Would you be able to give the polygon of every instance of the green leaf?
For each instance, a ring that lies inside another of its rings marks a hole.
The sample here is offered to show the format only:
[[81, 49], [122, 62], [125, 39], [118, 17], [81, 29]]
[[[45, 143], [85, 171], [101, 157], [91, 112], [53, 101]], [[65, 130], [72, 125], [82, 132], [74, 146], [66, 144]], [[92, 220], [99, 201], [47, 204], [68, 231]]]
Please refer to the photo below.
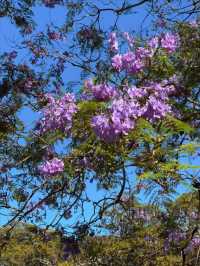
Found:
[[179, 147], [179, 151], [183, 153], [187, 153], [191, 155], [195, 153], [197, 149], [198, 149], [200, 148], [200, 144], [194, 143], [187, 143], [189, 144], [184, 144]]
[[168, 132], [178, 133], [183, 132], [188, 134], [193, 132], [194, 130], [191, 126], [186, 123], [175, 118], [170, 116], [168, 116], [164, 122], [163, 124], [168, 130]]

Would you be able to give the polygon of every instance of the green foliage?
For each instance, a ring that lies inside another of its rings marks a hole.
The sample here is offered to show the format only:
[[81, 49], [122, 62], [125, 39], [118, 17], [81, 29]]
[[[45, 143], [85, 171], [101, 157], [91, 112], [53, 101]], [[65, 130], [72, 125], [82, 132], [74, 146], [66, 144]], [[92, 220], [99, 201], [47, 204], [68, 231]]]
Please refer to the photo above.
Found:
[[[122, 213], [120, 208], [116, 206], [106, 213], [106, 223], [99, 224], [108, 230], [113, 230], [112, 235], [102, 236], [88, 236], [79, 241], [80, 254], [69, 256], [65, 262], [62, 257], [62, 247], [60, 235], [54, 231], [44, 230], [30, 224], [20, 224], [15, 230], [11, 230], [10, 239], [6, 233], [8, 228], [1, 228], [0, 232], [1, 242], [7, 243], [1, 251], [0, 262], [15, 266], [22, 265], [38, 266], [42, 265], [75, 266], [102, 266], [118, 265], [126, 266], [128, 265], [133, 266], [170, 266], [182, 266], [181, 246], [185, 246], [186, 240], [176, 244], [180, 246], [166, 253], [164, 250], [164, 245], [167, 235], [168, 230], [177, 230], [185, 228], [188, 233], [194, 228], [195, 220], [190, 220], [190, 214], [197, 211], [198, 205], [198, 193], [185, 193], [174, 201], [169, 201], [165, 203], [165, 208], [164, 213], [169, 217], [162, 220], [163, 210], [159, 209], [154, 206], [142, 204], [134, 200], [123, 201], [123, 208], [124, 212]], [[142, 221], [131, 215], [133, 208], [147, 209], [152, 218], [146, 222]], [[186, 256], [186, 266], [192, 266], [196, 253], [188, 253]], [[125, 227], [129, 230], [124, 232]], [[45, 235], [49, 237], [47, 241]], [[114, 226], [110, 229], [111, 224]]]
[[150, 75], [152, 75], [152, 77], [156, 76], [162, 78], [160, 79], [172, 76], [175, 72], [175, 68], [172, 61], [170, 59], [166, 54], [162, 53], [164, 54], [157, 54], [154, 59], [152, 63], [152, 69]]
[[25, 225], [21, 224], [12, 232], [8, 240], [4, 237], [7, 229], [1, 229], [0, 233], [1, 243], [4, 241], [8, 241], [8, 243], [5, 242], [5, 247], [1, 250], [0, 263], [5, 263], [5, 265], [16, 266], [23, 265], [21, 266], [31, 265], [29, 266], [49, 265], [53, 265], [53, 261], [59, 261], [60, 243], [59, 238], [56, 234], [52, 232], [48, 232], [48, 234], [52, 235], [52, 239], [47, 242], [43, 240], [42, 234], [41, 236], [37, 227], [32, 225]]

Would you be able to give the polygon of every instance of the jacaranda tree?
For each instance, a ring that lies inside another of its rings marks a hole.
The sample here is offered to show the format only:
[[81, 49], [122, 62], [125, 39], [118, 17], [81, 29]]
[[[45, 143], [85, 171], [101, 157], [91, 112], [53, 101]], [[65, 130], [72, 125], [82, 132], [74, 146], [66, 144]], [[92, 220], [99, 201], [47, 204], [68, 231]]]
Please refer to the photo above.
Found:
[[[74, 263], [79, 266], [83, 262], [87, 265], [198, 265], [200, 258], [200, 238], [199, 231], [200, 209], [199, 146], [200, 100], [200, 30], [198, 18], [199, 2], [171, 1], [119, 1], [119, 3], [94, 1], [31, 1], [1, 1], [0, 12], [2, 18], [15, 25], [20, 37], [15, 49], [1, 53], [0, 58], [1, 81], [0, 86], [0, 172], [0, 203], [1, 215], [7, 217], [3, 223], [2, 247], [6, 248], [12, 238], [12, 232], [18, 224], [25, 222], [34, 224], [46, 231], [53, 229], [59, 234], [67, 236], [73, 234], [73, 241], [80, 241], [80, 255]], [[149, 17], [148, 30], [140, 28], [137, 33], [121, 30], [120, 18], [133, 17], [137, 9], [143, 10], [144, 16]], [[59, 8], [67, 13], [60, 26], [55, 22], [45, 24], [44, 28], [40, 29], [39, 22], [34, 20], [35, 14], [40, 8], [51, 10], [52, 14]], [[25, 120], [20, 117], [20, 113], [29, 115], [34, 112], [35, 120], [31, 126], [27, 126]], [[76, 83], [68, 78], [71, 67], [78, 70]], [[110, 14], [110, 24], [106, 26], [108, 19], [105, 14]], [[120, 255], [116, 261], [116, 251], [121, 251]], [[108, 237], [100, 238], [107, 231]]]

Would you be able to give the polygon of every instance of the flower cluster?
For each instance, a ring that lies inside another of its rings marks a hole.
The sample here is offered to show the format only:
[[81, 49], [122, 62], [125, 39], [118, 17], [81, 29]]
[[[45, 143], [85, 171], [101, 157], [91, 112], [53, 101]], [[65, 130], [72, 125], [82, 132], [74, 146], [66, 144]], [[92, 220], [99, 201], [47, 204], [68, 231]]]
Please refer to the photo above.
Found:
[[[136, 123], [139, 118], [143, 118], [153, 123], [172, 112], [169, 100], [170, 95], [175, 89], [170, 79], [159, 82], [155, 82], [149, 81], [138, 87], [131, 85], [112, 86], [107, 82], [97, 84], [90, 80], [86, 81], [84, 85], [84, 90], [80, 99], [84, 101], [93, 100], [106, 102], [106, 111], [97, 114], [91, 118], [91, 126], [96, 136], [107, 143], [111, 143], [118, 140], [121, 136], [129, 134], [130, 131], [134, 129]], [[137, 73], [143, 69], [146, 65], [147, 59], [152, 57], [157, 49], [161, 48], [168, 53], [174, 52], [178, 44], [178, 38], [176, 35], [167, 33], [159, 37], [155, 37], [148, 41], [145, 47], [135, 47], [135, 40], [126, 32], [124, 36], [128, 42], [130, 50], [123, 54], [116, 54], [112, 59], [112, 67], [119, 72], [125, 70], [127, 75]], [[67, 92], [62, 98], [56, 99], [50, 95], [46, 94], [47, 105], [43, 109], [43, 116], [39, 124], [39, 133], [42, 134], [56, 130], [60, 130], [68, 135], [72, 126], [73, 115], [77, 112], [77, 107], [74, 95]], [[48, 157], [45, 163], [40, 166], [40, 173], [44, 175], [53, 175], [63, 171], [64, 165], [62, 161], [55, 158], [50, 161]], [[109, 40], [110, 51], [114, 52], [118, 52], [118, 42], [116, 33], [111, 33]], [[49, 38], [56, 39], [60, 38], [53, 32]], [[91, 32], [86, 30], [85, 35], [89, 36]], [[138, 217], [144, 215], [139, 212]], [[63, 67], [63, 61], [59, 65]]]
[[91, 125], [96, 135], [101, 139], [102, 139], [107, 142], [112, 142], [116, 140], [116, 139], [119, 135], [118, 130], [115, 126], [110, 119], [108, 115], [104, 114], [99, 114], [101, 115], [97, 115], [92, 118]]
[[[175, 230], [170, 232], [165, 240], [164, 244], [164, 248], [166, 252], [170, 249], [170, 247], [178, 246], [180, 243], [180, 242], [188, 239], [186, 234], [187, 233]], [[189, 241], [189, 242], [187, 246], [185, 247], [184, 252], [187, 253], [192, 252], [193, 249], [198, 248], [200, 247], [200, 236], [196, 235]]]
[[46, 98], [48, 102], [47, 106], [43, 109], [43, 117], [40, 122], [39, 126], [40, 132], [41, 134], [45, 133], [49, 131], [53, 131], [58, 129], [66, 133], [68, 133], [71, 128], [72, 124], [72, 119], [75, 112], [76, 114], [77, 108], [74, 95], [67, 93], [60, 99], [56, 100], [55, 98], [48, 94], [47, 93]]
[[169, 233], [167, 237], [164, 242], [164, 249], [166, 252], [169, 251], [170, 247], [174, 246], [175, 245], [180, 244], [180, 242], [186, 239], [186, 234], [180, 231], [175, 230], [170, 232]]
[[[171, 53], [175, 51], [179, 44], [179, 39], [178, 35], [170, 33], [166, 33], [161, 37], [155, 37], [148, 41], [146, 47], [140, 47], [136, 48], [134, 52], [132, 51], [128, 51], [127, 53], [123, 54], [116, 54], [112, 59], [112, 65], [115, 70], [119, 72], [123, 70], [127, 71], [128, 73], [133, 74], [137, 73], [143, 69], [146, 65], [146, 60], [144, 59], [151, 58], [154, 54], [155, 52], [159, 47], [165, 50], [166, 52]], [[130, 47], [132, 48], [134, 43], [131, 39], [130, 35], [126, 33], [125, 37], [128, 38], [128, 42]]]
[[[142, 117], [153, 123], [159, 119], [161, 119], [172, 112], [169, 102], [169, 97], [171, 93], [175, 91], [175, 87], [168, 84], [172, 83], [169, 79], [161, 82], [150, 82], [143, 85], [145, 86], [139, 87], [133, 86], [131, 87], [127, 85], [122, 88], [115, 88], [106, 84], [93, 85], [93, 83], [88, 81], [86, 86], [92, 94], [95, 99], [103, 101], [110, 101], [106, 112], [98, 114], [92, 118], [91, 125], [94, 131], [98, 137], [106, 142], [114, 142], [119, 136], [128, 134], [133, 129], [138, 118]], [[168, 53], [174, 52], [178, 46], [179, 40], [178, 36], [175, 34], [167, 33], [159, 37], [156, 36], [148, 41], [145, 47], [136, 47], [123, 54], [117, 54], [112, 57], [112, 65], [115, 70], [119, 72], [125, 70], [128, 75], [137, 73], [143, 69], [146, 65], [147, 59], [153, 57], [157, 49], [161, 48]], [[118, 44], [115, 33], [112, 33], [109, 40], [111, 50], [116, 52], [118, 48]], [[135, 44], [133, 38], [126, 32], [124, 36], [128, 41], [129, 47], [133, 48], [134, 44]]]
[[116, 88], [107, 84], [103, 83], [103, 84], [94, 85], [91, 80], [89, 80], [85, 82], [85, 86], [89, 93], [90, 92], [91, 92], [93, 96], [96, 100], [103, 101], [107, 101], [111, 99], [115, 96], [116, 96]]
[[185, 249], [185, 251], [184, 249], [185, 253], [188, 253], [193, 252], [191, 251], [197, 248], [200, 248], [200, 236], [194, 236], [190, 241], [188, 245]]
[[171, 107], [168, 102], [168, 97], [175, 89], [173, 85], [165, 85], [162, 83], [156, 83], [154, 82], [143, 88], [143, 92], [142, 95], [137, 95], [136, 97], [141, 100], [143, 101], [144, 97], [147, 99], [145, 104], [142, 109], [142, 116], [147, 119], [151, 122], [153, 122], [166, 116], [166, 114], [170, 113], [171, 111]]
[[52, 160], [47, 161], [46, 160], [43, 164], [39, 166], [39, 170], [40, 174], [47, 177], [49, 176], [53, 176], [63, 172], [64, 168], [64, 162], [61, 160], [57, 158], [53, 158]]
[[147, 86], [138, 88], [134, 86], [130, 88], [125, 88], [125, 91], [123, 93], [117, 92], [115, 97], [112, 100], [108, 108], [107, 113], [98, 114], [92, 118], [91, 125], [95, 133], [98, 137], [106, 142], [112, 142], [116, 140], [119, 136], [128, 134], [134, 127], [137, 119], [141, 117], [153, 122], [164, 117], [171, 112], [171, 108], [168, 102], [168, 97], [171, 92], [173, 92], [174, 86], [165, 84], [165, 82], [161, 83], [154, 83], [147, 84]]
[[119, 72], [123, 70], [126, 70], [128, 73], [133, 74], [138, 72], [144, 67], [143, 56], [141, 57], [139, 53], [140, 52], [134, 53], [130, 51], [122, 55], [118, 54], [115, 55], [112, 59], [112, 64], [113, 68]]
[[163, 49], [167, 49], [165, 50], [170, 53], [175, 51], [178, 45], [179, 41], [179, 40], [178, 36], [174, 34], [166, 33], [161, 39], [161, 46]]
[[125, 134], [126, 136], [130, 130], [134, 128], [135, 123], [135, 119], [138, 115], [140, 111], [139, 109], [139, 105], [135, 104], [133, 100], [133, 102], [128, 102], [123, 99], [124, 98], [120, 98], [115, 100], [114, 100], [109, 110], [109, 114], [102, 114], [94, 116], [92, 119], [91, 125], [94, 131], [99, 138], [102, 139], [106, 142], [112, 142], [116, 140], [120, 135]]
[[159, 45], [159, 37], [157, 36], [152, 38], [147, 42], [148, 47], [153, 51], [156, 51], [154, 50], [158, 49]]

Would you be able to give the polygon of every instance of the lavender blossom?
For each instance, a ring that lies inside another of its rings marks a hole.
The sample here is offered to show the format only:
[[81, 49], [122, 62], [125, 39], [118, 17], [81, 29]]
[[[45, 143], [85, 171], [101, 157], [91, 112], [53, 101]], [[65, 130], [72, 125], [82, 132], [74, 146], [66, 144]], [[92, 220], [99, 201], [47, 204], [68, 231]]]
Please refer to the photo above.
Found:
[[48, 102], [47, 106], [43, 109], [43, 117], [40, 122], [39, 126], [40, 130], [39, 130], [41, 134], [45, 133], [49, 131], [60, 130], [66, 133], [68, 133], [71, 128], [72, 124], [72, 119], [77, 110], [77, 107], [75, 103], [75, 96], [69, 93], [66, 93], [62, 98], [57, 100], [52, 97], [52, 96], [48, 94], [47, 93], [46, 98]]
[[118, 44], [117, 37], [115, 32], [112, 32], [110, 35], [108, 42], [109, 42], [110, 50], [113, 52], [117, 52], [118, 50]]
[[125, 39], [126, 39], [128, 43], [131, 48], [134, 46], [135, 42], [134, 38], [127, 32], [123, 32], [125, 33], [123, 34]]
[[109, 85], [104, 83], [103, 84], [93, 85], [92, 81], [89, 81], [85, 82], [85, 87], [90, 91], [91, 91], [95, 99], [101, 101], [107, 101], [113, 98], [117, 95], [117, 91], [116, 91], [115, 87]]
[[41, 165], [39, 166], [39, 170], [40, 174], [46, 176], [46, 177], [53, 176], [54, 176], [63, 172], [64, 170], [64, 162], [61, 160], [57, 158], [53, 158], [52, 160], [46, 161]]
[[118, 54], [113, 57], [112, 58], [112, 66], [116, 71], [120, 72], [122, 70], [123, 66], [122, 56], [119, 54]]
[[161, 39], [161, 47], [166, 50], [166, 51], [170, 53], [174, 52], [177, 48], [179, 43], [179, 40], [178, 35], [169, 33], [166, 33]]

